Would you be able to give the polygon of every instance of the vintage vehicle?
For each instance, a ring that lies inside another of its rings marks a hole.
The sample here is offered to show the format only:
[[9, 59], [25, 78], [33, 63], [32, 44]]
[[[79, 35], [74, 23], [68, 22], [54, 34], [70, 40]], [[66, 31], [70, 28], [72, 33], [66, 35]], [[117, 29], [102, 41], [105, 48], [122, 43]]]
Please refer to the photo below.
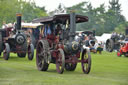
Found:
[[7, 27], [3, 29], [0, 29], [0, 42], [1, 40], [0, 45], [0, 53], [3, 52], [3, 58], [6, 60], [8, 60], [10, 55], [10, 52], [17, 53], [18, 57], [25, 57], [27, 52], [28, 54], [28, 59], [31, 60], [33, 59], [34, 53], [34, 47], [32, 43], [31, 44], [31, 40], [27, 40], [27, 36], [23, 31], [22, 29], [21, 31], [21, 14], [17, 14], [17, 23], [12, 27], [7, 28], [9, 27]]
[[128, 57], [128, 27], [126, 27], [125, 32], [125, 36], [124, 41], [123, 39], [120, 43], [120, 48], [117, 52], [117, 56], [125, 55], [123, 56]]
[[96, 51], [96, 49], [94, 47], [97, 40], [96, 41], [95, 34], [95, 30], [91, 31], [86, 31], [82, 32], [83, 35], [87, 35], [85, 36], [89, 39], [85, 40], [85, 45], [90, 48], [90, 51], [95, 53]]
[[43, 24], [39, 23], [21, 23], [22, 29], [23, 30], [24, 30], [26, 34], [30, 34], [31, 41], [35, 48], [36, 48], [37, 41], [39, 40], [40, 29], [42, 28]]
[[96, 49], [94, 47], [97, 40], [96, 41], [95, 34], [95, 30], [91, 31], [88, 30], [84, 31], [79, 31], [81, 32], [77, 31], [77, 35], [75, 37], [76, 41], [80, 41], [84, 43], [85, 43], [86, 46], [90, 48], [90, 51], [95, 53], [96, 51]]
[[120, 48], [120, 43], [125, 39], [125, 35], [121, 34], [113, 33], [111, 37], [111, 38], [106, 41], [106, 49], [108, 52], [112, 52], [113, 50], [117, 50], [117, 52]]
[[122, 41], [121, 44], [120, 48], [117, 53], [117, 56], [121, 57], [119, 56], [123, 55], [125, 55], [123, 56], [128, 57], [128, 41]]
[[74, 40], [76, 33], [76, 23], [80, 23], [89, 21], [87, 16], [77, 15], [73, 12], [69, 14], [61, 14], [48, 17], [41, 18], [37, 19], [34, 19], [33, 22], [39, 23], [43, 23], [44, 25], [44, 26], [41, 33], [42, 33], [39, 39], [36, 49], [36, 64], [39, 71], [47, 71], [50, 63], [52, 63], [56, 64], [56, 69], [58, 73], [62, 74], [64, 72], [64, 68], [65, 69], [69, 71], [74, 71], [76, 68], [78, 62], [80, 62], [82, 67], [83, 72], [86, 74], [87, 74], [90, 72], [91, 68], [91, 57], [89, 48], [84, 45], [83, 44], [82, 42], [78, 42]]

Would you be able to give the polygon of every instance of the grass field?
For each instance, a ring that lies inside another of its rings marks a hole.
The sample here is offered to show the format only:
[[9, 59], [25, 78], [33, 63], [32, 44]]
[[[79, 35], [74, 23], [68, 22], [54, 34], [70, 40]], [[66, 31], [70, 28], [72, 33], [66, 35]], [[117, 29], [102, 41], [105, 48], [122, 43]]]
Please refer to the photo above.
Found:
[[26, 56], [26, 58], [21, 58], [15, 57], [18, 55], [12, 54], [9, 60], [7, 61], [3, 60], [0, 56], [0, 85], [128, 85], [128, 58], [126, 57], [118, 57], [117, 58], [116, 53], [109, 53], [105, 52], [102, 54], [92, 54], [92, 68], [90, 74], [83, 74], [81, 67], [81, 63], [80, 65], [79, 63], [75, 71], [72, 72], [66, 71], [65, 70], [63, 74], [59, 74], [56, 72], [56, 68], [54, 64], [50, 64], [50, 66], [47, 72], [42, 72], [37, 70], [35, 62], [35, 58], [33, 61], [29, 61]]

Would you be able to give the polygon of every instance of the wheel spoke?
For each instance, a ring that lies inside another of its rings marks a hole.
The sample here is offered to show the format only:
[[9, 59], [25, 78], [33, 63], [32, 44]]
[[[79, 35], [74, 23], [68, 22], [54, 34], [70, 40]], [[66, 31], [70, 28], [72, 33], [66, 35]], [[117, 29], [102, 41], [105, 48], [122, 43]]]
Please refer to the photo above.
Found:
[[37, 45], [37, 50], [36, 54], [37, 52], [36, 57], [36, 61], [38, 69], [38, 70], [43, 71], [47, 71], [49, 64], [47, 62], [47, 57], [46, 59], [47, 55], [47, 51], [44, 50], [47, 50], [49, 47], [49, 45], [47, 41], [45, 40], [40, 40]]
[[38, 63], [38, 66], [41, 66], [42, 62], [40, 60]]
[[81, 66], [82, 64], [82, 69], [85, 74], [88, 74], [90, 71], [91, 66], [91, 62], [90, 58], [91, 60], [90, 52], [84, 52], [86, 53], [81, 53], [83, 54], [81, 60], [82, 58]]
[[63, 73], [65, 65], [65, 60], [64, 53], [62, 49], [57, 50], [59, 51], [58, 54], [57, 58], [56, 59], [56, 66], [57, 72], [61, 74], [62, 73]]

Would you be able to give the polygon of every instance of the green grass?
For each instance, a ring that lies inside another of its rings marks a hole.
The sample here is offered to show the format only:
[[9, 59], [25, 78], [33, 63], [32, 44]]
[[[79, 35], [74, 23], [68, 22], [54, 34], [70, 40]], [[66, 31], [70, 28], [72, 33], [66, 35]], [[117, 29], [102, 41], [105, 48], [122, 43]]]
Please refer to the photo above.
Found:
[[90, 74], [83, 74], [81, 67], [81, 63], [80, 65], [79, 63], [75, 71], [72, 72], [66, 71], [65, 70], [63, 74], [58, 74], [56, 71], [56, 69], [55, 64], [50, 64], [50, 66], [47, 72], [42, 72], [37, 70], [36, 66], [35, 57], [33, 61], [29, 61], [26, 56], [26, 58], [21, 58], [15, 57], [18, 55], [12, 54], [9, 60], [7, 61], [3, 60], [0, 56], [0, 85], [128, 85], [128, 58], [126, 57], [117, 57], [115, 53], [111, 53], [103, 52], [103, 54], [92, 54], [92, 68]]

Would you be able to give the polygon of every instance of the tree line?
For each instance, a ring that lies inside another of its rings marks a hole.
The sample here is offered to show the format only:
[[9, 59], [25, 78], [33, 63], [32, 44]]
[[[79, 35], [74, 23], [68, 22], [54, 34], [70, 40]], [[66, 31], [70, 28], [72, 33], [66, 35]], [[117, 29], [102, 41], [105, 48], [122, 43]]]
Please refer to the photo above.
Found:
[[46, 12], [45, 7], [41, 7], [35, 6], [37, 5], [33, 2], [28, 2], [25, 0], [0, 0], [0, 26], [1, 26], [3, 22], [10, 23], [14, 23], [16, 19], [16, 13], [21, 13], [23, 15], [22, 20], [25, 22], [29, 22], [35, 18], [44, 17], [42, 16], [47, 16], [48, 14]]
[[120, 5], [119, 0], [110, 0], [109, 2], [109, 6], [107, 8], [108, 8], [106, 11], [106, 8], [105, 4], [101, 4], [99, 7], [95, 8], [93, 7], [91, 3], [87, 2], [82, 2], [75, 5], [71, 7], [66, 7], [68, 8], [64, 7], [61, 3], [58, 7], [58, 8], [51, 12], [49, 13], [52, 15], [57, 12], [58, 13], [63, 13], [65, 9], [67, 14], [68, 13], [72, 10], [74, 10], [77, 14], [81, 14], [87, 16], [88, 16], [89, 20], [87, 23], [82, 23], [77, 25], [77, 30], [81, 31], [88, 30], [96, 30], [96, 35], [102, 35], [104, 33], [110, 33], [114, 31], [115, 32], [121, 33], [125, 33], [125, 29], [128, 28], [128, 22], [126, 22], [125, 16], [124, 16], [120, 13], [122, 12], [121, 7], [121, 3]]
[[122, 12], [121, 7], [121, 3], [120, 5], [119, 0], [110, 0], [109, 3], [108, 9], [106, 11], [106, 8], [104, 4], [101, 4], [99, 7], [95, 8], [93, 7], [91, 3], [87, 2], [82, 2], [75, 5], [71, 7], [65, 7], [64, 5], [60, 4], [55, 10], [48, 13], [47, 12], [45, 9], [45, 7], [40, 7], [36, 6], [35, 2], [28, 2], [25, 0], [0, 0], [0, 23], [1, 21], [0, 26], [1, 26], [3, 21], [6, 21], [6, 23], [13, 22], [15, 21], [15, 14], [18, 13], [22, 13], [23, 15], [22, 19], [26, 22], [29, 22], [34, 19], [37, 18], [45, 16], [52, 15], [60, 13], [68, 13], [72, 10], [76, 10], [74, 11], [78, 14], [81, 14], [87, 16], [88, 16], [89, 20], [88, 22], [79, 24], [77, 26], [77, 30], [81, 31], [88, 30], [96, 30], [96, 35], [100, 35], [105, 32], [108, 33], [110, 33], [114, 31], [119, 32], [123, 32], [124, 34], [124, 30], [128, 27], [128, 23], [125, 18], [121, 13]]
[[120, 5], [119, 0], [110, 0], [109, 3], [109, 5], [107, 11], [104, 4], [101, 4], [99, 7], [95, 8], [93, 7], [91, 3], [85, 2], [80, 3], [71, 7], [69, 7], [68, 6], [67, 11], [72, 10], [77, 10], [75, 11], [79, 14], [82, 14], [87, 16], [89, 17], [89, 21], [85, 24], [80, 24], [78, 27], [80, 28], [77, 30], [96, 30], [96, 34], [99, 35], [100, 35], [105, 32], [107, 33], [111, 33], [111, 32], [115, 31], [119, 33], [119, 32], [123, 32], [124, 34], [124, 29], [127, 27], [128, 23], [127, 23], [125, 18], [121, 13], [122, 9], [121, 11], [121, 3]]

